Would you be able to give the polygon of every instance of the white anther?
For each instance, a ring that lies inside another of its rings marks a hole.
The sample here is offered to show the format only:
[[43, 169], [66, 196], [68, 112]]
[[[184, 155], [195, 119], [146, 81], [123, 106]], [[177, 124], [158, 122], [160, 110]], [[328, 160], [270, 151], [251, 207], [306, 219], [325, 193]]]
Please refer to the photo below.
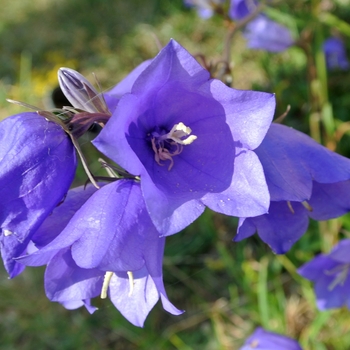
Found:
[[111, 279], [113, 275], [113, 272], [109, 271], [107, 271], [104, 277], [103, 286], [102, 284], [101, 296], [100, 294], [101, 299], [106, 299], [107, 297], [107, 292], [110, 282]]
[[13, 234], [13, 232], [9, 230], [5, 229], [3, 229], [3, 232], [4, 236], [9, 236]]
[[[174, 125], [170, 132], [167, 134], [167, 138], [172, 140], [182, 145], [188, 145], [192, 143], [196, 138], [197, 140], [197, 136], [193, 135], [190, 135], [192, 131], [190, 127], [185, 126], [182, 122], [179, 123]], [[186, 137], [186, 140], [181, 138]]]

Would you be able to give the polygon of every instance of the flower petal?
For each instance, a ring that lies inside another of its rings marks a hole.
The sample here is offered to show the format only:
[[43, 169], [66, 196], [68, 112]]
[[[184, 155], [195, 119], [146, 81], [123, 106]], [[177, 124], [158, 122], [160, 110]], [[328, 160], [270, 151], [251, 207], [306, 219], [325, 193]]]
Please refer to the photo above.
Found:
[[[73, 179], [76, 167], [76, 160], [74, 148], [68, 136], [60, 126], [47, 120], [35, 113], [22, 113], [8, 118], [0, 123], [0, 183], [4, 184], [0, 188], [2, 200], [0, 204], [0, 225], [2, 233], [2, 243], [1, 248], [6, 267], [10, 275], [14, 275], [13, 270], [16, 264], [13, 258], [24, 252], [32, 235], [50, 213], [62, 199], [68, 190]], [[19, 243], [15, 244], [11, 236], [15, 236]]]
[[47, 297], [52, 301], [63, 302], [70, 301], [81, 301], [85, 299], [89, 299], [95, 297], [100, 294], [103, 281], [103, 272], [96, 269], [83, 269], [78, 267], [72, 258], [70, 249], [68, 248], [60, 251], [49, 263], [45, 272], [45, 289]]
[[312, 209], [312, 211], [308, 213], [310, 217], [316, 220], [327, 220], [339, 217], [350, 211], [350, 181], [344, 181], [335, 183], [325, 184], [321, 184], [314, 181], [313, 183], [312, 196], [308, 202]]
[[214, 98], [221, 103], [225, 111], [226, 116], [226, 120], [231, 130], [234, 141], [240, 142], [242, 148], [254, 149], [259, 146], [266, 134], [271, 124], [275, 109], [275, 98], [274, 94], [251, 91], [242, 91], [233, 89], [226, 86], [221, 82], [213, 79], [210, 83], [210, 90]]
[[176, 81], [183, 82], [187, 85], [198, 86], [200, 85], [209, 79], [209, 72], [202, 67], [182, 46], [178, 44], [175, 40], [171, 39], [170, 41], [152, 61], [148, 67], [144, 70], [136, 80], [132, 88], [132, 94], [144, 94], [148, 92], [152, 93], [160, 88], [169, 81]]
[[302, 349], [298, 342], [295, 340], [286, 336], [279, 334], [273, 332], [267, 331], [260, 327], [258, 327], [250, 337], [245, 341], [244, 346], [239, 350], [274, 350], [272, 349], [281, 350], [302, 350]]
[[146, 267], [143, 267], [142, 269], [133, 273], [134, 283], [132, 292], [130, 296], [130, 286], [128, 277], [126, 272], [122, 273], [114, 274], [111, 279], [109, 287], [110, 287], [110, 298], [115, 306], [127, 320], [136, 326], [142, 327], [147, 316], [159, 299], [159, 295], [153, 279], [148, 275]]
[[293, 213], [284, 200], [280, 202], [271, 202], [269, 213], [267, 214], [251, 218], [245, 219], [243, 223], [239, 228], [238, 234], [235, 238], [236, 242], [249, 236], [252, 231], [252, 226], [255, 226], [260, 238], [271, 247], [274, 252], [278, 254], [285, 254], [299, 238], [306, 232], [309, 221], [307, 211], [299, 202], [290, 202], [294, 212]]
[[235, 157], [234, 170], [231, 186], [226, 190], [220, 193], [209, 193], [202, 197], [202, 202], [212, 210], [228, 215], [241, 217], [256, 216], [267, 212], [269, 205], [270, 199], [262, 167], [256, 155], [253, 151], [243, 150]]
[[2, 184], [0, 191], [2, 199], [0, 206], [0, 223], [2, 229], [10, 231], [21, 241], [33, 232], [43, 222], [45, 218], [59, 202], [68, 190], [74, 176], [76, 165], [76, 160], [73, 146], [69, 138], [61, 127], [34, 113], [23, 113], [8, 118], [0, 123], [0, 180]]
[[140, 186], [136, 182], [127, 180], [120, 180], [103, 187], [94, 194], [76, 214], [69, 223], [64, 232], [80, 232], [81, 236], [72, 246], [72, 257], [79, 266], [85, 268], [92, 268], [97, 267], [102, 270], [109, 271], [122, 271], [135, 270], [141, 268], [144, 264], [144, 260], [142, 254], [144, 247], [144, 241], [146, 236], [157, 237], [159, 235], [152, 223], [147, 212], [141, 193]]
[[[67, 195], [63, 203], [56, 207], [51, 215], [47, 217], [43, 223], [35, 233], [32, 238], [32, 240], [39, 249], [47, 245], [60, 234], [79, 208], [97, 191], [96, 187], [91, 184], [86, 186], [80, 186], [72, 189], [68, 191]], [[103, 186], [104, 184], [99, 183], [99, 186]]]
[[312, 188], [312, 181], [314, 180], [320, 183], [333, 183], [348, 180], [350, 177], [350, 160], [339, 155], [325, 148], [306, 135], [289, 127], [279, 124], [272, 124], [263, 142], [255, 151], [259, 158], [263, 166], [272, 200], [279, 201], [279, 200], [302, 201], [310, 199]]
[[[332, 259], [328, 256], [324, 254], [320, 254], [315, 257], [311, 260], [300, 267], [297, 272], [302, 276], [312, 281], [316, 281], [323, 276], [325, 270], [332, 270], [333, 268], [339, 264], [339, 263]], [[330, 281], [333, 279], [331, 277]]]

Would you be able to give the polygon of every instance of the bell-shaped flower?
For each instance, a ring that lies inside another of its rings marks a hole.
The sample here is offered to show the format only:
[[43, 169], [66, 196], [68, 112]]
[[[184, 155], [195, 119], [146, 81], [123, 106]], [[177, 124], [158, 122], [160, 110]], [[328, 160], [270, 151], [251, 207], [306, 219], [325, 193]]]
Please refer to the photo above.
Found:
[[23, 266], [17, 264], [13, 258], [23, 255], [32, 236], [45, 219], [63, 199], [69, 188], [74, 177], [76, 166], [76, 159], [74, 147], [69, 137], [62, 127], [35, 113], [29, 112], [12, 116], [0, 122], [0, 194], [2, 199], [0, 203], [1, 253], [5, 267], [11, 278], [23, 271]]
[[247, 24], [244, 31], [244, 36], [248, 41], [248, 47], [252, 49], [259, 49], [268, 51], [273, 52], [279, 52], [283, 51], [287, 49], [294, 44], [294, 41], [291, 34], [290, 30], [284, 26], [276, 22], [271, 20], [264, 15], [259, 15], [254, 19]]
[[335, 246], [329, 254], [320, 254], [297, 270], [299, 274], [313, 282], [317, 300], [317, 305], [320, 310], [324, 310], [334, 308], [339, 308], [345, 305], [346, 307], [350, 309], [350, 280], [349, 276], [350, 262], [350, 256], [349, 252], [350, 246], [350, 239], [344, 239]]
[[234, 90], [217, 80], [211, 80], [207, 71], [182, 47], [172, 40], [137, 78], [130, 93], [122, 97], [114, 113], [93, 144], [102, 152], [131, 174], [141, 177], [141, 187], [148, 211], [153, 222], [161, 234], [168, 235], [179, 231], [195, 220], [203, 211], [206, 205], [215, 211], [229, 215], [251, 217], [267, 212], [269, 197], [261, 164], [253, 151], [262, 141], [270, 125], [275, 105], [274, 95], [260, 92]]
[[298, 342], [295, 340], [286, 336], [279, 334], [273, 332], [267, 331], [260, 327], [258, 327], [254, 332], [245, 342], [243, 346], [238, 350], [302, 350], [302, 349]]
[[234, 20], [241, 20], [246, 17], [255, 10], [255, 9], [257, 5], [257, 1], [255, 0], [231, 0], [229, 12], [229, 17]]
[[[83, 191], [77, 192], [74, 203], [70, 200], [64, 202], [47, 220], [46, 228], [55, 230], [55, 223], [61, 218], [66, 225], [63, 231], [59, 234], [61, 227], [54, 233], [56, 237], [48, 244], [31, 254], [17, 259], [20, 263], [31, 266], [47, 265], [45, 276], [45, 287], [48, 298], [66, 305], [79, 305], [101, 294], [103, 298], [109, 294], [110, 298], [119, 311], [132, 323], [138, 326], [142, 326], [144, 321], [156, 302], [161, 298], [164, 309], [173, 314], [177, 315], [183, 312], [174, 307], [167, 298], [162, 279], [162, 261], [164, 249], [165, 238], [159, 238], [159, 234], [148, 215], [139, 184], [132, 180], [120, 180], [104, 186], [94, 193], [71, 218], [70, 213], [75, 210], [77, 203], [85, 200], [86, 196]], [[44, 240], [44, 231], [33, 240], [37, 245]], [[84, 195], [84, 199], [79, 200], [79, 193]], [[69, 213], [63, 216], [64, 211]]]
[[275, 253], [282, 254], [288, 251], [295, 242], [306, 232], [310, 217], [316, 220], [326, 220], [341, 216], [350, 210], [350, 160], [331, 151], [322, 146], [306, 135], [291, 128], [278, 124], [272, 124], [262, 144], [255, 150], [263, 166], [271, 198], [271, 203], [268, 214], [246, 219], [241, 217], [237, 236], [234, 240], [239, 241], [252, 235], [257, 231], [261, 239], [269, 245]]
[[337, 69], [346, 70], [350, 68], [350, 64], [347, 57], [345, 48], [344, 44], [342, 40], [334, 37], [330, 37], [323, 44], [323, 49], [325, 56], [327, 68], [331, 70]]

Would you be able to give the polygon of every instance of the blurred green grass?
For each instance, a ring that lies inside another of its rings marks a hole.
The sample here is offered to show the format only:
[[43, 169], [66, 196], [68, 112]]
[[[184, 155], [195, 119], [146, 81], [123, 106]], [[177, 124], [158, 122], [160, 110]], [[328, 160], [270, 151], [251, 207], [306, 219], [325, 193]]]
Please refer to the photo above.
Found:
[[[237, 243], [231, 242], [236, 230], [237, 220], [206, 211], [202, 217], [184, 231], [167, 239], [164, 263], [164, 279], [169, 298], [178, 308], [185, 309], [186, 313], [177, 317], [167, 314], [159, 304], [153, 309], [142, 330], [129, 324], [107, 300], [94, 300], [99, 310], [91, 316], [83, 309], [69, 311], [46, 299], [43, 286], [43, 268], [30, 268], [14, 280], [8, 280], [4, 270], [0, 274], [0, 349], [161, 349], [237, 349], [257, 325], [300, 339], [305, 350], [346, 350], [350, 348], [350, 312], [345, 308], [322, 313], [317, 310], [311, 285], [296, 274], [296, 268], [320, 252], [327, 251], [337, 240], [341, 226], [343, 236], [350, 237], [350, 216], [327, 223], [311, 223], [308, 231], [286, 256], [276, 256], [256, 237]], [[92, 80], [92, 71], [96, 74], [104, 89], [111, 87], [139, 63], [158, 54], [157, 40], [164, 45], [172, 36], [193, 54], [203, 53], [218, 63], [220, 59], [225, 29], [217, 18], [207, 21], [199, 20], [194, 12], [183, 8], [182, 1], [140, 0], [95, 2], [91, 0], [68, 1], [24, 0], [20, 3], [4, 0], [4, 5], [0, 14], [0, 119], [24, 109], [6, 103], [5, 98], [23, 101], [39, 107], [49, 107], [49, 93], [57, 84], [56, 72], [58, 67], [67, 66], [77, 69]], [[309, 111], [306, 80], [306, 61], [300, 49], [294, 48], [278, 55], [246, 50], [242, 36], [236, 35], [232, 49], [234, 88], [275, 91], [278, 104], [276, 115], [283, 114], [288, 103], [293, 107], [285, 122], [307, 132]], [[350, 79], [345, 79], [343, 73], [335, 73], [329, 78], [330, 94], [336, 117], [342, 121], [348, 120], [349, 100], [346, 96]], [[349, 155], [349, 140], [346, 136], [340, 143], [340, 149]]]

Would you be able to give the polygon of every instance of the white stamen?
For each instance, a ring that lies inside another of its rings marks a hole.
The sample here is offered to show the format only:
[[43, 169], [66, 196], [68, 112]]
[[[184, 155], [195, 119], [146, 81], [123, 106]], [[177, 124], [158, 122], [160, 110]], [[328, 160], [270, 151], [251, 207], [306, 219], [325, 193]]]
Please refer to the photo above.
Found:
[[101, 299], [106, 299], [107, 297], [107, 292], [110, 282], [111, 279], [113, 275], [113, 272], [109, 271], [107, 271], [104, 277], [103, 286], [102, 284], [101, 296], [100, 294]]
[[3, 232], [4, 236], [9, 236], [13, 234], [13, 232], [9, 230], [5, 229], [3, 229]]
[[292, 214], [295, 214], [295, 212], [290, 201], [287, 201], [287, 203], [288, 207]]
[[[193, 135], [190, 135], [192, 131], [189, 127], [185, 126], [182, 122], [179, 123], [174, 125], [170, 132], [166, 135], [167, 138], [172, 140], [182, 145], [188, 145], [192, 143], [196, 138], [197, 140], [197, 136]], [[188, 137], [185, 139], [180, 139], [184, 137]]]
[[314, 211], [313, 210], [313, 209], [307, 201], [303, 201], [301, 202], [304, 207], [310, 212]]
[[193, 131], [181, 122], [174, 125], [169, 133], [161, 135], [161, 136], [156, 134], [152, 136], [151, 141], [152, 148], [155, 154], [155, 160], [159, 165], [163, 166], [163, 164], [160, 162], [169, 160], [170, 162], [168, 169], [170, 171], [174, 164], [173, 157], [182, 153], [184, 145], [188, 145], [198, 138], [197, 136], [189, 134]]
[[130, 271], [128, 271], [127, 274], [129, 278], [129, 282], [130, 290], [128, 296], [129, 297], [131, 297], [134, 289], [134, 282], [133, 273]]

